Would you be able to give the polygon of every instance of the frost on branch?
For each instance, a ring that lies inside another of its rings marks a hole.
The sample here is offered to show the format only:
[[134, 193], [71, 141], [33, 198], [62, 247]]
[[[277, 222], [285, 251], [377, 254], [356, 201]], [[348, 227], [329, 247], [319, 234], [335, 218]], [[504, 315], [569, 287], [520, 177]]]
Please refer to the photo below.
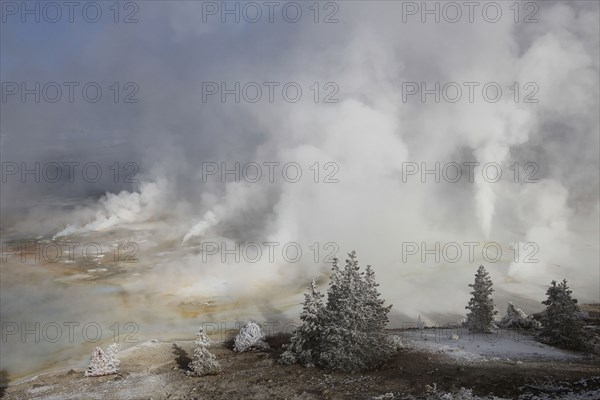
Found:
[[109, 375], [117, 373], [120, 362], [118, 358], [119, 346], [116, 342], [107, 348], [106, 353], [99, 347], [95, 348], [91, 356], [91, 362], [84, 374], [85, 377], [91, 377]]
[[239, 333], [236, 337], [234, 341], [234, 351], [238, 352], [242, 352], [254, 349], [260, 350], [264, 350], [269, 348], [268, 344], [264, 340], [264, 335], [259, 325], [252, 321], [248, 321], [241, 329]]
[[465, 308], [471, 311], [467, 315], [466, 324], [470, 332], [478, 332], [487, 333], [492, 331], [494, 316], [498, 313], [494, 309], [494, 304], [490, 294], [495, 290], [491, 287], [493, 285], [488, 273], [482, 265], [477, 270], [474, 283], [469, 285], [473, 290], [471, 293], [472, 297]]
[[210, 344], [210, 340], [206, 334], [204, 333], [202, 327], [197, 334], [195, 342], [197, 346], [194, 350], [192, 361], [189, 365], [189, 369], [188, 374], [194, 376], [198, 376], [215, 375], [222, 371], [220, 364], [216, 360], [216, 356], [210, 352], [207, 348]]
[[210, 346], [211, 342], [208, 336], [203, 332], [203, 328], [200, 328], [196, 335], [197, 335], [195, 342], [196, 345], [202, 347], [206, 347]]
[[392, 306], [385, 306], [378, 290], [373, 270], [368, 265], [364, 273], [360, 271], [355, 252], [351, 252], [343, 270], [338, 265], [338, 260], [334, 258], [326, 305], [322, 305], [322, 297], [313, 281], [305, 298], [301, 319], [303, 323], [294, 333], [290, 344], [281, 359], [281, 363], [301, 363], [307, 365], [316, 365], [328, 369], [349, 371], [366, 370], [377, 368], [393, 355], [398, 347], [388, 339], [384, 329], [388, 321], [387, 315]]
[[541, 324], [530, 316], [528, 316], [520, 309], [516, 307], [510, 302], [508, 303], [507, 313], [497, 325], [501, 328], [506, 329], [537, 329], [541, 328]]
[[585, 347], [585, 335], [583, 329], [583, 323], [579, 314], [580, 310], [576, 300], [571, 297], [572, 291], [568, 288], [566, 279], [557, 285], [556, 281], [552, 281], [550, 286], [547, 291], [548, 299], [542, 302], [547, 307], [542, 319], [542, 330], [539, 336], [540, 340], [551, 345], [555, 345], [567, 348], [578, 349]]
[[298, 363], [309, 366], [316, 364], [320, 351], [320, 347], [321, 321], [323, 317], [324, 307], [322, 301], [323, 296], [318, 290], [315, 280], [313, 279], [305, 296], [305, 300], [302, 312], [300, 318], [303, 324], [295, 330], [290, 343], [285, 352], [281, 356], [281, 362], [285, 364], [293, 364]]

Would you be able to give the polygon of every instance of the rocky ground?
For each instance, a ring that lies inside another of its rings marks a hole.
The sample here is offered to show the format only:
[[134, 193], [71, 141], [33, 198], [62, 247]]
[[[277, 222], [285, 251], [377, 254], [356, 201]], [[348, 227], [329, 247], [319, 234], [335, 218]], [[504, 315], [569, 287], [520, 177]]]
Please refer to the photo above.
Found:
[[[228, 399], [389, 399], [418, 398], [434, 391], [456, 393], [461, 387], [472, 389], [474, 395], [482, 396], [493, 395], [506, 398], [538, 399], [547, 398], [600, 399], [600, 359], [594, 355], [562, 351], [542, 346], [526, 338], [519, 340], [516, 349], [507, 357], [501, 355], [515, 342], [514, 337], [482, 341], [489, 344], [482, 346], [466, 337], [457, 339], [447, 335], [446, 342], [435, 340], [420, 340], [420, 333], [399, 334], [402, 339], [403, 347], [389, 363], [379, 370], [366, 373], [340, 373], [299, 366], [283, 366], [276, 362], [287, 337], [277, 336], [268, 338], [272, 350], [265, 352], [234, 353], [228, 343], [214, 344], [211, 349], [224, 369], [220, 375], [203, 377], [188, 377], [183, 370], [188, 363], [194, 346], [192, 341], [163, 342], [149, 341], [121, 353], [121, 374], [94, 378], [83, 378], [83, 370], [73, 370], [44, 374], [23, 382], [10, 384], [3, 394], [4, 399]], [[581, 397], [562, 396], [560, 391], [581, 393]], [[549, 397], [535, 397], [544, 391]], [[479, 353], [479, 357], [464, 356]], [[445, 397], [460, 399], [469, 397]]]

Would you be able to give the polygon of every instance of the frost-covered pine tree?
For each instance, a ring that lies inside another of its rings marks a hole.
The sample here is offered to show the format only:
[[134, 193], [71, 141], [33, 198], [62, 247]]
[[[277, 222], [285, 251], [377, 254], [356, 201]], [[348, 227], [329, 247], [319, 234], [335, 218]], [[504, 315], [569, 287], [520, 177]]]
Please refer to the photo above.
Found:
[[322, 299], [324, 296], [319, 292], [318, 287], [314, 279], [313, 279], [306, 294], [302, 312], [300, 316], [302, 323], [294, 332], [291, 341], [286, 350], [281, 356], [281, 362], [285, 364], [291, 364], [298, 363], [309, 366], [317, 364], [320, 352], [321, 336], [324, 313], [324, 308]]
[[105, 353], [100, 347], [96, 347], [92, 353], [90, 364], [84, 374], [85, 377], [91, 377], [117, 374], [120, 363], [118, 356], [119, 348], [119, 344], [115, 343], [107, 348]]
[[547, 306], [546, 310], [542, 318], [542, 330], [538, 337], [542, 341], [549, 344], [569, 348], [578, 349], [584, 346], [585, 340], [583, 329], [583, 323], [579, 315], [580, 310], [576, 300], [571, 297], [572, 291], [568, 288], [566, 279], [557, 285], [556, 281], [552, 281], [546, 293], [549, 298], [541, 303]]
[[380, 294], [378, 290], [379, 285], [376, 281], [374, 272], [369, 264], [367, 266], [363, 278], [362, 286], [359, 290], [358, 294], [362, 304], [362, 313], [364, 317], [361, 321], [364, 325], [360, 328], [367, 333], [364, 347], [370, 349], [365, 355], [367, 359], [364, 361], [368, 368], [376, 367], [381, 364], [383, 360], [389, 359], [395, 351], [395, 347], [391, 346], [385, 331], [385, 327], [389, 321], [388, 314], [392, 306], [385, 306], [385, 301], [380, 298]]
[[364, 293], [364, 302], [366, 315], [368, 316], [367, 321], [368, 323], [367, 328], [377, 334], [381, 333], [389, 321], [388, 318], [388, 314], [392, 307], [392, 305], [384, 306], [385, 301], [380, 298], [380, 294], [378, 290], [379, 285], [376, 281], [375, 274], [370, 265], [367, 265], [364, 277], [364, 286], [362, 290], [359, 294]]
[[355, 259], [355, 253], [350, 253], [343, 270], [339, 268], [338, 260], [334, 258], [331, 278], [327, 294], [327, 302], [324, 317], [323, 332], [321, 344], [321, 351], [319, 362], [321, 366], [329, 369], [358, 370], [365, 367], [355, 355], [358, 343], [364, 342], [364, 332], [359, 339], [356, 334], [359, 328], [359, 314], [361, 314], [357, 308], [357, 297], [359, 277], [358, 265]]
[[106, 353], [108, 360], [108, 367], [112, 369], [116, 372], [118, 371], [120, 364], [120, 360], [118, 356], [118, 354], [120, 350], [120, 345], [116, 343], [111, 344], [113, 345], [108, 346]]
[[216, 360], [216, 356], [210, 352], [207, 348], [210, 344], [210, 340], [206, 334], [204, 333], [201, 327], [194, 342], [197, 346], [194, 350], [192, 361], [190, 361], [188, 375], [198, 376], [215, 375], [223, 371], [220, 365]]
[[466, 326], [470, 332], [479, 332], [486, 333], [492, 331], [494, 316], [498, 313], [494, 309], [494, 304], [490, 294], [495, 290], [491, 287], [493, 285], [488, 273], [483, 266], [480, 266], [475, 275], [475, 280], [473, 284], [468, 285], [474, 289], [471, 293], [472, 296], [468, 304], [465, 308], [470, 311], [467, 315]]
[[319, 363], [324, 368], [349, 371], [373, 369], [379, 366], [393, 354], [394, 349], [383, 329], [388, 321], [387, 316], [391, 306], [383, 306], [384, 301], [380, 299], [374, 274], [369, 266], [366, 274], [360, 271], [354, 250], [350, 255], [343, 270], [339, 268], [337, 258], [333, 263], [331, 280], [329, 285], [327, 302], [324, 314]]
[[340, 269], [338, 259], [334, 259], [325, 308], [322, 304], [322, 297], [313, 281], [305, 295], [305, 301], [301, 317], [303, 324], [295, 331], [290, 344], [280, 360], [284, 363], [293, 363], [314, 364], [324, 368], [349, 371], [372, 369], [381, 365], [395, 352], [397, 345], [388, 339], [384, 329], [388, 321], [388, 316], [391, 306], [384, 306], [384, 300], [380, 299], [374, 272], [369, 265], [364, 273], [360, 271], [356, 257], [356, 252], [351, 252], [344, 268]]
[[265, 337], [259, 325], [252, 321], [248, 321], [240, 330], [240, 331], [234, 340], [234, 351], [238, 352], [242, 352], [247, 351], [252, 349], [263, 350], [268, 349], [269, 346], [264, 340]]
[[501, 328], [506, 329], [538, 329], [541, 327], [540, 323], [531, 317], [526, 315], [521, 309], [515, 306], [509, 301], [506, 314], [497, 325]]

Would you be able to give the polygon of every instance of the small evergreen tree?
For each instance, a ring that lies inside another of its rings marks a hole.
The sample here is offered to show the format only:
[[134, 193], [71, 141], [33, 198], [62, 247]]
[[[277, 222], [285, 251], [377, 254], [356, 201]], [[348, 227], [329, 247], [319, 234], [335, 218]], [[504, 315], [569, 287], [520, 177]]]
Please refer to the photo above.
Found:
[[580, 349], [584, 347], [585, 339], [583, 331], [583, 323], [579, 315], [580, 310], [577, 304], [577, 300], [571, 297], [572, 291], [568, 288], [566, 279], [557, 285], [556, 281], [552, 281], [546, 293], [549, 298], [541, 303], [547, 306], [546, 310], [542, 318], [542, 330], [538, 337], [539, 340], [549, 344], [567, 348]]
[[207, 348], [210, 344], [210, 340], [206, 334], [204, 333], [201, 327], [194, 342], [197, 346], [194, 350], [193, 358], [189, 365], [189, 371], [187, 371], [188, 375], [198, 376], [215, 375], [222, 371], [220, 364], [216, 360], [216, 356], [210, 352]]
[[116, 374], [120, 365], [120, 361], [118, 357], [119, 346], [116, 342], [107, 348], [105, 353], [100, 347], [96, 347], [92, 353], [90, 364], [84, 374], [85, 377], [92, 377]]
[[324, 308], [322, 300], [323, 296], [319, 291], [314, 279], [313, 278], [306, 294], [302, 312], [300, 318], [303, 324], [296, 329], [286, 350], [281, 356], [281, 362], [287, 364], [300, 363], [306, 365], [313, 365], [317, 364], [320, 351], [320, 343]]
[[475, 275], [475, 280], [473, 284], [468, 285], [474, 289], [471, 293], [472, 297], [465, 308], [471, 311], [467, 314], [466, 326], [470, 332], [479, 332], [486, 333], [492, 331], [494, 316], [498, 313], [494, 309], [494, 304], [490, 294], [495, 290], [491, 287], [493, 285], [488, 273], [483, 266], [480, 266]]
[[521, 309], [515, 306], [509, 301], [506, 314], [497, 325], [503, 329], [538, 329], [541, 327], [540, 323], [531, 317], [526, 315]]
[[250, 350], [265, 350], [269, 348], [269, 345], [264, 340], [265, 337], [259, 325], [252, 321], [248, 321], [240, 330], [240, 331], [234, 340], [234, 351], [238, 352], [242, 352]]
[[391, 346], [385, 331], [385, 327], [389, 321], [388, 314], [392, 307], [391, 305], [385, 306], [385, 301], [380, 298], [380, 294], [378, 290], [379, 285], [376, 281], [374, 272], [369, 264], [367, 266], [364, 275], [364, 279], [358, 292], [360, 300], [358, 304], [361, 316], [360, 323], [363, 325], [359, 328], [366, 333], [363, 347], [368, 350], [365, 353], [366, 358], [365, 363], [367, 368], [372, 368], [378, 366], [384, 361], [391, 357], [395, 351], [394, 346]]
[[381, 333], [389, 321], [388, 314], [392, 307], [392, 305], [384, 306], [385, 301], [380, 298], [380, 294], [377, 289], [380, 285], [375, 281], [375, 274], [370, 265], [367, 265], [365, 275], [365, 282], [364, 289], [365, 297], [364, 301], [365, 307], [365, 314], [369, 316], [368, 320], [371, 330], [376, 333]]
[[358, 329], [357, 290], [356, 285], [359, 278], [358, 266], [356, 262], [354, 253], [350, 253], [343, 270], [339, 268], [337, 258], [333, 262], [331, 279], [327, 295], [327, 301], [323, 324], [324, 325], [321, 343], [320, 366], [331, 369], [363, 369], [364, 365], [356, 365], [359, 360], [355, 359], [354, 353], [358, 352], [356, 348], [357, 340], [362, 342], [363, 338], [355, 338]]

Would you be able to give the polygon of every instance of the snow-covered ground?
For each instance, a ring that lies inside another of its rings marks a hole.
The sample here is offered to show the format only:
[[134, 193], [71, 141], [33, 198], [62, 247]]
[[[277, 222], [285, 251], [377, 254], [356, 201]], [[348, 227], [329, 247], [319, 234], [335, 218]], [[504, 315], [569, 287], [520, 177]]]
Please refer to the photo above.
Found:
[[564, 350], [542, 344], [534, 340], [532, 336], [512, 330], [500, 330], [490, 334], [471, 334], [463, 329], [434, 328], [430, 329], [402, 331], [399, 335], [403, 344], [411, 348], [445, 355], [459, 362], [511, 361], [516, 363], [522, 361], [579, 359], [585, 357], [583, 354]]
[[[276, 360], [281, 342], [273, 341], [270, 351], [235, 352], [223, 343], [215, 343], [210, 350], [224, 369], [221, 374], [202, 377], [189, 377], [181, 367], [185, 363], [182, 355], [191, 355], [195, 346], [191, 340], [174, 342], [154, 340], [139, 344], [120, 353], [121, 362], [119, 374], [99, 377], [84, 377], [84, 368], [42, 374], [23, 382], [11, 382], [3, 398], [7, 400], [34, 399], [42, 400], [77, 399], [188, 399], [192, 398], [217, 400], [248, 399], [345, 400], [353, 399], [410, 400], [555, 400], [596, 400], [600, 398], [600, 365], [569, 358], [555, 362], [550, 358], [563, 353], [553, 349], [545, 349], [541, 355], [544, 359], [539, 362], [525, 362], [517, 367], [495, 359], [491, 350], [505, 342], [501, 339], [492, 346], [486, 347], [486, 341], [474, 338], [472, 347], [464, 346], [458, 354], [477, 354], [482, 357], [475, 363], [463, 361], [456, 367], [454, 358], [445, 363], [443, 357], [423, 357], [422, 350], [445, 353], [452, 357], [452, 352], [442, 351], [443, 346], [453, 347], [460, 342], [435, 341], [435, 331], [425, 329], [423, 341], [419, 331], [395, 332], [404, 336], [406, 345], [416, 349], [401, 351], [384, 369], [363, 373], [334, 372], [294, 365], [279, 365]], [[541, 348], [529, 340], [516, 345], [507, 343], [501, 347], [515, 360], [514, 354], [534, 354]], [[484, 358], [490, 360], [483, 364], [477, 363]]]

